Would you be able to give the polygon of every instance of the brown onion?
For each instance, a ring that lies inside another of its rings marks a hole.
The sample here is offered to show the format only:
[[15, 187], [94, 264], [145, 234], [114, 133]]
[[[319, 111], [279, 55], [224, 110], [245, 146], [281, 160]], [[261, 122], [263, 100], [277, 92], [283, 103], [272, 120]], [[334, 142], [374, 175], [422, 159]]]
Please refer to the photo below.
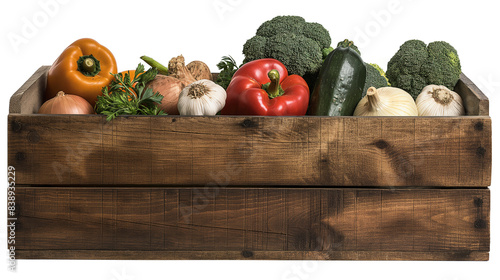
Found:
[[90, 103], [83, 98], [79, 96], [71, 94], [66, 94], [62, 91], [59, 91], [56, 96], [50, 99], [43, 103], [38, 112], [40, 114], [94, 114], [94, 110]]
[[160, 104], [158, 104], [158, 107], [168, 114], [171, 115], [178, 115], [179, 113], [177, 105], [180, 93], [185, 86], [180, 80], [171, 76], [167, 76], [158, 74], [153, 81], [149, 82], [146, 86], [147, 88], [151, 88], [154, 92], [158, 92], [164, 97]]

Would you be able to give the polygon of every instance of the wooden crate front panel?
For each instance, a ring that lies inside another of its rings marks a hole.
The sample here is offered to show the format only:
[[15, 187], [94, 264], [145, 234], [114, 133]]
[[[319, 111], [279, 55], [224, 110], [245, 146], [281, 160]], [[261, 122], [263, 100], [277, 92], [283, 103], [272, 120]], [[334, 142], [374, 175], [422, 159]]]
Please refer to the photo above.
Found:
[[419, 186], [480, 187], [489, 186], [491, 181], [491, 121], [489, 117], [442, 118], [388, 117], [285, 117], [281, 118], [263, 117], [150, 117], [146, 116], [122, 117], [107, 123], [103, 116], [25, 115], [10, 114], [9, 119], [8, 146], [8, 161], [16, 170], [18, 184], [43, 185], [82, 185], [89, 184], [110, 185], [114, 184], [199, 185], [226, 186], [230, 185], [369, 186]]
[[[122, 188], [29, 187], [18, 186], [17, 190], [18, 224], [16, 235], [16, 249], [22, 257], [50, 257], [46, 252], [54, 252], [53, 256], [63, 256], [69, 252], [81, 250], [81, 255], [65, 255], [69, 258], [100, 258], [98, 251], [111, 258], [110, 252], [115, 252], [114, 258], [141, 258], [141, 255], [120, 255], [120, 251], [150, 252], [144, 258], [175, 258], [173, 252], [178, 252], [179, 258], [187, 258], [190, 252], [195, 259], [205, 252], [215, 252], [205, 258], [225, 258], [236, 252], [245, 258], [256, 256], [261, 258], [364, 259], [387, 257], [391, 259], [484, 259], [489, 253], [489, 221], [490, 197], [488, 189], [418, 189], [396, 190], [386, 189], [260, 188]], [[152, 251], [161, 252], [155, 255]]]

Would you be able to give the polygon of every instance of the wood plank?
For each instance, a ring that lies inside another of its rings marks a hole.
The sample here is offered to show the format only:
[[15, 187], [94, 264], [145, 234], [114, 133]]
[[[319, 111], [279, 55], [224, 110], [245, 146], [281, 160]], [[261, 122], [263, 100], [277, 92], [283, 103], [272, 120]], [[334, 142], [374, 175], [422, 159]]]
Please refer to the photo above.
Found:
[[16, 250], [16, 259], [80, 259], [103, 260], [207, 260], [321, 260], [382, 260], [401, 261], [405, 260], [422, 261], [489, 261], [489, 252], [477, 251], [453, 251], [447, 252], [439, 251], [435, 252], [379, 251], [346, 251], [324, 252], [313, 251], [309, 252], [295, 251], [258, 251], [251, 254], [247, 252], [235, 251], [141, 251], [93, 250]]
[[[430, 253], [434, 252], [461, 254], [461, 258], [469, 258], [474, 252], [488, 252], [490, 241], [490, 193], [488, 189], [410, 189], [322, 188], [245, 188], [227, 187], [218, 192], [210, 192], [202, 199], [196, 194], [205, 192], [204, 188], [140, 187], [42, 187], [18, 186], [16, 200], [21, 210], [18, 215], [19, 227], [16, 233], [16, 249], [29, 251], [40, 250], [86, 250], [187, 252], [192, 251], [214, 252], [223, 251], [237, 251], [249, 258], [261, 252], [302, 252], [305, 259], [309, 258], [306, 252], [321, 252], [325, 259], [340, 258], [354, 252], [401, 252]], [[369, 258], [357, 255], [351, 258]]]
[[491, 119], [487, 117], [456, 117], [444, 118], [422, 117], [341, 117], [337, 118], [319, 117], [235, 117], [220, 116], [208, 117], [142, 116], [120, 117], [108, 124], [102, 116], [20, 115], [10, 114], [9, 119], [8, 164], [15, 166], [18, 183], [35, 185], [96, 184], [156, 185], [241, 186], [344, 186], [397, 187], [401, 186], [446, 187], [485, 187], [491, 184]]

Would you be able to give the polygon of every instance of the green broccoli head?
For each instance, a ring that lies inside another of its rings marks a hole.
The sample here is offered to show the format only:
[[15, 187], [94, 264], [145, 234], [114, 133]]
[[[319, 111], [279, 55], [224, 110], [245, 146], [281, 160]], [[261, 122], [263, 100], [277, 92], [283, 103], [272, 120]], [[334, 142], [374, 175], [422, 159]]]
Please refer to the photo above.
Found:
[[454, 47], [447, 43], [442, 41], [433, 42], [428, 45], [428, 51], [429, 55], [427, 63], [422, 66], [421, 74], [425, 77], [429, 84], [434, 84], [443, 85], [452, 90], [456, 84], [461, 73], [461, 67], [457, 52]]
[[424, 87], [430, 84], [444, 85], [452, 90], [459, 79], [461, 68], [457, 52], [452, 46], [445, 42], [434, 42], [427, 45], [423, 42], [419, 40], [411, 40], [404, 43], [388, 63], [387, 76], [391, 85], [402, 89], [410, 93], [415, 99]]
[[318, 70], [321, 66], [322, 62], [323, 50], [330, 47], [331, 39], [328, 31], [320, 24], [306, 22], [301, 16], [278, 16], [263, 23], [258, 29], [255, 36], [249, 39], [245, 44], [243, 48], [244, 59], [244, 63], [261, 58], [273, 58], [282, 62], [287, 68], [290, 74], [297, 74], [302, 76], [308, 73], [312, 73]]
[[366, 80], [363, 92], [363, 97], [365, 96], [367, 91], [369, 87], [373, 87], [378, 88], [385, 87], [389, 86], [389, 85], [384, 72], [378, 65], [365, 63], [366, 69]]

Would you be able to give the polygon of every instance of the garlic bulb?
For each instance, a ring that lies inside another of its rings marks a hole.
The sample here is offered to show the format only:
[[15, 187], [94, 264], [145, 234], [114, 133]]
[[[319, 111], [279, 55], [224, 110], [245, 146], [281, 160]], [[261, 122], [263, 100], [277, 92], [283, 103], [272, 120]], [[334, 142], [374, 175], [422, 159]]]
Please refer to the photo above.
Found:
[[417, 116], [418, 113], [416, 105], [410, 94], [401, 89], [393, 87], [384, 87], [377, 89], [374, 87], [370, 87], [367, 92], [366, 96], [359, 102], [354, 112], [354, 116]]
[[427, 85], [422, 91], [417, 98], [416, 101], [419, 116], [459, 116], [465, 114], [465, 110], [461, 98], [457, 93], [450, 90], [447, 87], [439, 85]]
[[203, 79], [192, 83], [184, 88], [179, 95], [178, 104], [178, 108], [180, 115], [216, 115], [224, 107], [227, 96], [226, 91], [220, 86], [209, 80]]

